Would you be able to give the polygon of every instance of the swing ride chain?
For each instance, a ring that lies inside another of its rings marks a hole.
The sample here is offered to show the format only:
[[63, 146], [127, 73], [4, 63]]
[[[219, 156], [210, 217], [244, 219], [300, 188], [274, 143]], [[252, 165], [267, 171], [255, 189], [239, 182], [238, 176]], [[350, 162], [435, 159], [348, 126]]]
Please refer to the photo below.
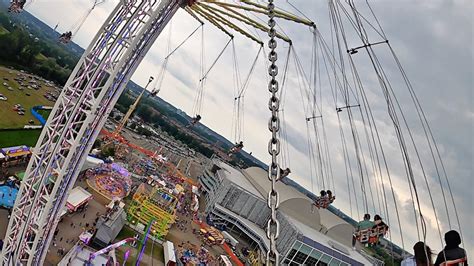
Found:
[[268, 177], [271, 182], [271, 189], [268, 194], [267, 199], [267, 204], [271, 211], [271, 215], [267, 223], [266, 233], [270, 243], [270, 247], [266, 255], [266, 265], [279, 265], [279, 254], [275, 244], [280, 232], [280, 224], [277, 218], [277, 210], [279, 206], [279, 194], [276, 188], [276, 183], [280, 178], [280, 168], [277, 160], [277, 156], [280, 152], [280, 142], [277, 136], [280, 125], [280, 121], [278, 116], [279, 106], [279, 100], [277, 96], [278, 89], [278, 83], [276, 79], [278, 72], [278, 68], [275, 63], [277, 60], [277, 54], [275, 50], [277, 46], [277, 43], [275, 39], [276, 33], [275, 29], [274, 10], [273, 0], [268, 0], [268, 15], [269, 19], [268, 23], [269, 29], [268, 34], [270, 38], [268, 45], [270, 52], [268, 58], [271, 64], [268, 70], [271, 78], [268, 86], [271, 96], [268, 104], [272, 115], [268, 124], [269, 129], [272, 133], [272, 136], [268, 144], [268, 151], [272, 158], [272, 162], [269, 167], [268, 173]]

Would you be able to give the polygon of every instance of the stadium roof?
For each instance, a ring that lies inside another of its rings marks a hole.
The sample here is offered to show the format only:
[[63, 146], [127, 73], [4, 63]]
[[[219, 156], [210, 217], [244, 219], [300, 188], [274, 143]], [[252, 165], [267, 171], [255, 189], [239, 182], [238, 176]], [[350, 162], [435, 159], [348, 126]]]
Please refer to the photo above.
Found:
[[[280, 194], [280, 211], [290, 217], [292, 221], [298, 221], [294, 225], [303, 232], [308, 228], [319, 234], [327, 234], [328, 236], [345, 245], [351, 246], [351, 239], [354, 227], [330, 211], [325, 209], [318, 209], [312, 206], [313, 201], [305, 195], [293, 187], [278, 181], [277, 188]], [[259, 198], [265, 200], [270, 188], [270, 184], [266, 170], [256, 167], [251, 167], [244, 170], [240, 171], [215, 159], [214, 163], [218, 165], [221, 169], [219, 173], [238, 186]], [[301, 225], [305, 225], [304, 229]]]

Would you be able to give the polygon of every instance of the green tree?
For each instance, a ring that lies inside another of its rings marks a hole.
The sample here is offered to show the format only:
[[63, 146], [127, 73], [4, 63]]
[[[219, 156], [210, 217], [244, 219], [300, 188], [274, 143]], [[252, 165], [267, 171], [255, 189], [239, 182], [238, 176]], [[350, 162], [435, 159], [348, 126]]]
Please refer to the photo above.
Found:
[[109, 147], [111, 148], [107, 148], [103, 150], [102, 150], [101, 154], [103, 155], [101, 156], [108, 157], [114, 157], [115, 155], [115, 147]]

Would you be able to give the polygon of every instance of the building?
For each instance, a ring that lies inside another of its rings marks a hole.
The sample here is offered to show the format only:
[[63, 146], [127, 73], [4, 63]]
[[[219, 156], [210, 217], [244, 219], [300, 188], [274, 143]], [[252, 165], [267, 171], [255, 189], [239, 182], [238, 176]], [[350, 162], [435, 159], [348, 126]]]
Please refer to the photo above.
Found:
[[[277, 248], [280, 254], [281, 262], [285, 265], [370, 265], [383, 263], [360, 253], [352, 249], [352, 242], [353, 226], [328, 210], [313, 208], [312, 200], [291, 186], [278, 182], [277, 187], [280, 194], [280, 206], [276, 216], [280, 222], [280, 235], [277, 241]], [[244, 170], [238, 170], [214, 158], [199, 179], [206, 204], [205, 212], [207, 219], [217, 226], [224, 228], [238, 239], [242, 239], [253, 250], [260, 250], [260, 254], [266, 254], [269, 244], [265, 230], [270, 213], [267, 203], [266, 197], [270, 188], [267, 172], [261, 168], [251, 167]]]
[[122, 229], [126, 222], [126, 218], [127, 218], [125, 210], [123, 208], [124, 204], [121, 202], [111, 202], [110, 206], [108, 206], [108, 210], [104, 215], [100, 216], [98, 220], [96, 225], [97, 231], [92, 241], [93, 245], [98, 247], [103, 248], [110, 244], [118, 235]]
[[114, 260], [111, 257], [104, 254], [99, 255], [95, 257], [91, 260], [91, 255], [95, 253], [95, 250], [79, 242], [73, 246], [70, 250], [62, 259], [58, 264], [58, 266], [73, 266], [96, 265], [113, 265], [110, 263]]
[[90, 193], [83, 188], [79, 186], [78, 186], [71, 190], [66, 203], [67, 210], [71, 213], [78, 211], [78, 210], [83, 208], [88, 205], [89, 201], [93, 198], [91, 193]]
[[30, 148], [24, 145], [20, 146], [1, 148], [0, 151], [0, 167], [5, 167], [5, 168], [9, 167], [23, 164], [27, 164], [31, 156], [32, 152]]

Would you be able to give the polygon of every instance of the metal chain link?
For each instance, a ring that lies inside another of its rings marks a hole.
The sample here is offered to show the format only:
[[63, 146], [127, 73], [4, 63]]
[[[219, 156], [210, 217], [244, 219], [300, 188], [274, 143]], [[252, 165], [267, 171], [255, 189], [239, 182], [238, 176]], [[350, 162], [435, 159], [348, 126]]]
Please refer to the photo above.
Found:
[[268, 34], [270, 38], [268, 45], [270, 52], [268, 58], [271, 64], [268, 70], [271, 78], [268, 88], [272, 95], [271, 96], [268, 104], [272, 115], [269, 121], [268, 126], [272, 134], [272, 136], [268, 144], [268, 151], [272, 158], [272, 162], [269, 167], [268, 172], [268, 177], [271, 182], [271, 189], [268, 194], [267, 199], [267, 204], [271, 211], [271, 215], [267, 223], [266, 234], [267, 232], [267, 237], [270, 241], [270, 248], [267, 252], [266, 257], [266, 265], [279, 265], [279, 254], [276, 245], [276, 241], [280, 232], [280, 224], [277, 218], [277, 210], [279, 206], [279, 194], [276, 188], [276, 183], [280, 178], [280, 168], [277, 160], [277, 156], [280, 152], [280, 142], [277, 136], [280, 126], [280, 121], [278, 116], [279, 104], [280, 102], [277, 96], [278, 89], [278, 83], [276, 79], [278, 72], [278, 68], [275, 63], [277, 60], [277, 54], [275, 50], [277, 46], [277, 43], [275, 39], [276, 33], [275, 29], [274, 10], [273, 0], [268, 0], [268, 15], [269, 19], [268, 23], [269, 29]]

